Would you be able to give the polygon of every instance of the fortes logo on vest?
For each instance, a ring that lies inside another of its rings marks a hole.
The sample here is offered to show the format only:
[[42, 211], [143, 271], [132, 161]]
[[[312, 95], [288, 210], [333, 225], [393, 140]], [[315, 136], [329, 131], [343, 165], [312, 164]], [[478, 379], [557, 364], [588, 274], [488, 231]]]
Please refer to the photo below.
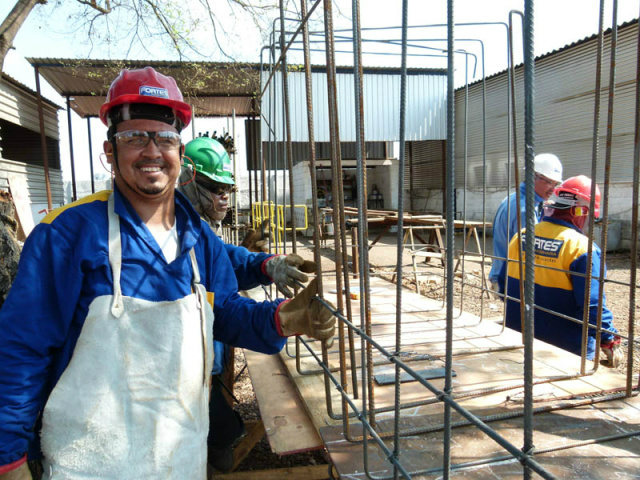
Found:
[[141, 86], [139, 89], [139, 94], [145, 96], [150, 96], [168, 99], [169, 95], [167, 89], [159, 87], [149, 86]]
[[541, 256], [554, 258], [558, 258], [561, 249], [564, 242], [563, 240], [551, 239], [540, 237], [535, 237], [535, 254]]

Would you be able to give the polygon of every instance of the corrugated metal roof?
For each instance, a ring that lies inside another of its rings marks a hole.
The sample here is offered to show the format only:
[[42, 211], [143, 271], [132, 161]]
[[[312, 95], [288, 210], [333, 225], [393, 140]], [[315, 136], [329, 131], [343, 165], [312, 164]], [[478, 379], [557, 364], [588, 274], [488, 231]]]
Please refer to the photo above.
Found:
[[257, 114], [252, 99], [257, 93], [259, 82], [259, 67], [254, 64], [242, 64], [199, 62], [134, 61], [122, 60], [92, 60], [28, 58], [30, 62], [60, 95], [73, 97], [72, 109], [83, 118], [98, 115], [99, 109], [104, 102], [110, 84], [123, 68], [139, 68], [151, 66], [161, 73], [172, 76], [178, 84], [187, 102], [195, 105], [197, 116], [230, 116], [235, 108], [237, 116], [248, 116]]
[[[194, 105], [196, 116], [231, 116], [234, 110], [237, 116], [251, 116], [259, 114], [259, 104], [254, 99], [259, 96], [260, 65], [255, 63], [176, 62], [170, 61], [140, 61], [96, 59], [27, 58], [33, 67], [37, 67], [40, 73], [60, 95], [73, 97], [72, 108], [77, 114], [84, 118], [98, 115], [100, 106], [104, 103], [109, 86], [112, 81], [123, 68], [139, 68], [151, 66], [162, 73], [174, 77], [187, 102]], [[408, 69], [408, 75], [445, 75], [442, 69]], [[365, 67], [365, 73], [390, 74], [398, 74], [399, 68], [377, 67]], [[351, 73], [354, 67], [337, 67], [340, 73]], [[326, 71], [325, 66], [312, 66], [313, 71]], [[301, 65], [288, 65], [291, 71], [301, 70]], [[263, 70], [267, 70], [268, 66], [263, 66]]]

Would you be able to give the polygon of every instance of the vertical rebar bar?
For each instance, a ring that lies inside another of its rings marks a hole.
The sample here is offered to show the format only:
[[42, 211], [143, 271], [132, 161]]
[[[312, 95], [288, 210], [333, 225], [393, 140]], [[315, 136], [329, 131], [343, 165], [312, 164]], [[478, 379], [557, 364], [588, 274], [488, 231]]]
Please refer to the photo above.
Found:
[[[535, 65], [534, 42], [534, 0], [525, 0], [524, 25], [524, 54], [525, 76], [524, 80], [525, 120], [524, 142], [525, 148], [525, 172], [526, 220], [524, 297], [525, 305], [524, 354], [525, 358], [524, 367], [524, 443], [523, 450], [525, 454], [532, 455], [534, 446], [533, 441], [533, 349], [534, 327], [534, 284], [535, 280], [534, 257], [534, 230], [536, 221], [534, 184], [535, 180], [534, 164], [535, 148]], [[530, 479], [532, 474], [531, 467], [524, 465], [524, 479]]]
[[[288, 76], [287, 57], [285, 47], [285, 33], [284, 6], [284, 0], [280, 0], [280, 24], [281, 28], [280, 35], [280, 43], [282, 60], [281, 65], [283, 87], [284, 99], [284, 117], [285, 127], [286, 155], [287, 165], [289, 172], [289, 189], [290, 203], [291, 225], [291, 233], [292, 249], [293, 253], [297, 253], [296, 238], [295, 203], [293, 169], [293, 161], [290, 116], [290, 104], [288, 82]], [[283, 207], [283, 222], [284, 240], [286, 246], [286, 208]], [[285, 204], [283, 199], [283, 206]]]
[[[364, 119], [363, 76], [360, 12], [359, 0], [352, 0], [352, 18], [354, 69], [354, 92], [356, 136], [356, 157], [358, 204], [357, 248], [359, 275], [360, 299], [360, 328], [370, 333], [371, 316], [370, 299], [370, 288], [368, 246], [368, 222], [366, 157], [364, 153], [365, 138]], [[355, 341], [353, 341], [353, 332], [349, 329], [351, 354], [353, 394], [356, 399], [360, 396], [357, 381], [357, 369], [355, 351]], [[363, 391], [362, 395], [363, 411], [366, 415], [366, 381], [363, 381]], [[364, 361], [365, 344], [361, 342], [361, 353]], [[362, 361], [363, 375], [366, 371], [365, 366], [366, 362]], [[366, 374], [361, 377], [366, 380]]]
[[[454, 11], [454, 0], [447, 0], [447, 130], [446, 181], [446, 309], [446, 344], [445, 367], [445, 382], [444, 391], [449, 396], [452, 391], [453, 333], [454, 271], [454, 231], [455, 209], [454, 195], [455, 183], [455, 101], [454, 78], [455, 64]], [[452, 410], [450, 404], [445, 402], [444, 413], [443, 478], [449, 480], [451, 473], [451, 418]]]
[[[237, 174], [237, 164], [236, 141], [237, 143], [236, 134], [236, 111], [233, 107], [232, 114], [232, 137], [234, 141], [234, 146], [232, 156], [233, 154], [233, 163], [234, 177], [236, 184], [239, 184], [239, 180]], [[237, 188], [233, 195], [234, 210], [234, 214], [235, 218], [233, 223], [233, 227], [232, 236], [235, 245], [239, 245], [239, 234], [238, 217], [239, 219], [238, 210], [238, 195]]]
[[[581, 365], [580, 370], [581, 374], [585, 374], [586, 370], [586, 346], [588, 338], [588, 326], [590, 310], [590, 306], [593, 248], [593, 236], [595, 221], [594, 209], [595, 201], [594, 189], [597, 182], [597, 173], [599, 144], [601, 89], [602, 63], [602, 59], [604, 47], [604, 22], [605, 0], [600, 0], [598, 41], [596, 63], [596, 79], [594, 95], [594, 119], [592, 143], [592, 162], [591, 167], [592, 191], [590, 205], [590, 210], [587, 257], [587, 268], [583, 304], [583, 312]], [[597, 368], [596, 364], [593, 368]]]
[[[323, 297], [323, 281], [320, 248], [320, 211], [318, 205], [316, 159], [316, 151], [314, 125], [314, 114], [312, 92], [312, 77], [309, 41], [308, 22], [303, 20], [302, 30], [306, 99], [309, 149], [309, 162], [312, 196], [312, 211], [314, 226], [313, 225], [314, 259], [316, 266], [316, 276], [318, 295]], [[304, 19], [307, 14], [306, 0], [300, 0], [302, 18]]]
[[637, 60], [636, 71], [635, 112], [634, 121], [635, 125], [634, 136], [634, 155], [631, 232], [631, 243], [630, 248], [631, 266], [629, 308], [628, 331], [627, 374], [626, 395], [631, 396], [633, 385], [632, 381], [633, 371], [631, 367], [633, 364], [635, 345], [635, 322], [636, 300], [636, 289], [638, 254], [638, 216], [639, 210], [638, 206], [640, 194], [639, 192], [640, 188], [640, 26], [636, 26], [637, 30], [637, 39], [636, 56]]
[[[330, 134], [331, 164], [333, 177], [332, 186], [332, 217], [334, 228], [335, 263], [336, 269], [336, 286], [338, 310], [342, 315], [344, 311], [344, 299], [346, 298], [348, 309], [350, 302], [347, 290], [343, 285], [343, 267], [348, 268], [343, 262], [343, 251], [344, 223], [342, 219], [343, 212], [342, 197], [342, 173], [340, 155], [340, 147], [337, 102], [335, 57], [334, 50], [332, 0], [324, 0], [325, 41], [328, 103], [328, 115]], [[345, 365], [344, 324], [339, 322], [338, 330], [339, 338], [340, 369], [341, 385], [344, 389], [347, 385]], [[343, 423], [348, 423], [348, 418], [345, 402], [343, 399]], [[329, 384], [325, 382], [327, 398], [330, 399]], [[323, 356], [326, 351], [323, 345]], [[326, 404], [329, 408], [330, 401]]]
[[[615, 96], [616, 65], [617, 49], [617, 37], [618, 31], [617, 24], [618, 0], [613, 0], [612, 25], [610, 37], [610, 67], [608, 105], [607, 128], [605, 151], [604, 180], [604, 189], [602, 201], [602, 213], [603, 223], [601, 241], [601, 257], [599, 274], [597, 316], [596, 345], [594, 361], [594, 370], [599, 366], [602, 316], [604, 301], [604, 286], [605, 282], [608, 223], [608, 214], [611, 168], [611, 164], [613, 129], [613, 112]], [[593, 179], [591, 187], [591, 203], [595, 203], [596, 183]], [[595, 210], [590, 210], [594, 213], [590, 217], [595, 217]], [[589, 315], [585, 321], [585, 323], [589, 322]], [[591, 266], [591, 262], [587, 261], [587, 265]], [[587, 300], [585, 292], [585, 302]], [[632, 364], [627, 367], [632, 368]]]
[[[525, 341], [525, 332], [524, 323], [525, 315], [524, 292], [524, 276], [523, 263], [522, 240], [521, 194], [520, 190], [519, 169], [517, 135], [516, 83], [515, 74], [513, 34], [513, 26], [512, 17], [516, 14], [520, 15], [524, 22], [524, 15], [518, 11], [512, 10], [509, 15], [510, 61], [511, 95], [512, 130], [514, 163], [514, 186], [516, 201], [516, 212], [511, 212], [511, 202], [507, 202], [507, 240], [515, 233], [518, 235], [518, 264], [520, 283], [519, 287], [520, 295], [521, 331], [524, 344]], [[509, 241], [507, 241], [505, 277], [505, 295], [507, 291], [509, 258], [508, 260], [508, 245]], [[516, 215], [517, 225], [517, 232], [509, 232], [511, 215]], [[505, 296], [505, 315], [506, 315], [506, 304], [507, 300]]]
[[[403, 217], [404, 209], [404, 183], [406, 143], [405, 138], [406, 134], [407, 70], [407, 39], [408, 17], [408, 0], [402, 0], [402, 31], [401, 64], [400, 110], [399, 129], [399, 137], [398, 196], [397, 245], [397, 257], [396, 270], [397, 274], [396, 295], [395, 355], [400, 356], [402, 349], [402, 301], [403, 277], [404, 221]], [[400, 453], [399, 431], [400, 427], [401, 383], [400, 379], [401, 371], [397, 362], [395, 366], [394, 415], [394, 446], [393, 455], [398, 460]], [[394, 480], [398, 478], [398, 469], [394, 466]]]

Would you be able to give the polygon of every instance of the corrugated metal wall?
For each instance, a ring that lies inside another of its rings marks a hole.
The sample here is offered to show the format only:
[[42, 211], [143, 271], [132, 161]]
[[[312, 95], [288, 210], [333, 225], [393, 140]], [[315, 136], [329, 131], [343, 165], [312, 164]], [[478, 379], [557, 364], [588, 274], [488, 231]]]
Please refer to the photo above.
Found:
[[[14, 85], [4, 81], [0, 81], [0, 118], [38, 133], [40, 132], [38, 113], [37, 99], [33, 96], [25, 93]], [[46, 136], [54, 139], [59, 140], [57, 109], [44, 101], [44, 112], [45, 130]]]
[[[416, 74], [407, 76], [407, 93], [406, 140], [438, 140], [446, 138], [446, 76], [438, 74]], [[381, 74], [365, 73], [363, 80], [365, 123], [365, 138], [369, 141], [398, 141], [399, 133], [400, 74]], [[307, 114], [305, 80], [303, 72], [293, 72], [288, 75], [290, 101], [292, 141], [301, 142], [308, 140]], [[337, 73], [337, 83], [340, 135], [341, 141], [352, 142], [356, 140], [355, 131], [354, 82], [352, 74]], [[312, 77], [313, 89], [314, 127], [315, 140], [319, 142], [329, 142], [327, 87], [326, 73], [313, 72]], [[263, 116], [269, 120], [277, 134], [279, 140], [283, 138], [284, 126], [282, 120], [282, 82], [281, 75], [278, 71], [274, 76], [262, 99], [261, 109]], [[267, 127], [262, 129], [263, 141], [269, 140]], [[273, 122], [271, 114], [272, 105], [275, 105], [276, 118]], [[276, 93], [275, 103], [271, 98], [273, 88]], [[269, 76], [265, 75], [263, 81]]]
[[404, 188], [409, 194], [405, 199], [405, 208], [414, 211], [429, 211], [428, 204], [429, 199], [440, 192], [445, 183], [445, 166], [443, 160], [446, 152], [445, 148], [446, 142], [442, 140], [407, 142], [406, 152], [407, 161], [405, 169]]
[[[0, 130], [0, 136], [7, 134], [6, 130], [10, 130], [12, 137], [11, 148], [21, 159], [34, 157], [32, 162], [17, 161], [11, 158], [6, 158], [9, 153], [0, 151], [0, 189], [5, 190], [9, 189], [8, 177], [14, 175], [25, 178], [27, 185], [27, 194], [33, 210], [47, 205], [47, 200], [44, 173], [40, 151], [39, 134], [40, 130], [37, 101], [33, 94], [7, 81], [0, 81], [0, 119], [12, 125], [6, 127], [4, 132]], [[61, 169], [52, 168], [59, 163], [58, 143], [60, 138], [59, 134], [57, 110], [53, 105], [44, 102], [44, 115], [45, 131], [50, 162], [49, 177], [52, 194], [52, 202], [54, 206], [64, 204], [64, 191], [62, 174]], [[16, 141], [16, 135], [24, 135], [25, 142]], [[41, 218], [35, 211], [34, 220]], [[29, 154], [29, 149], [33, 150], [33, 155]], [[24, 149], [20, 144], [24, 143]]]
[[441, 141], [427, 141], [411, 142], [407, 144], [408, 149], [407, 153], [408, 161], [405, 168], [405, 188], [409, 185], [413, 191], [434, 188], [441, 188], [444, 183], [444, 170], [443, 157], [445, 153], [445, 140]]
[[[580, 174], [591, 174], [591, 160], [597, 39], [593, 39], [536, 61], [535, 138], [536, 153], [551, 152], [557, 154], [564, 164], [564, 178]], [[614, 113], [611, 178], [612, 182], [628, 182], [632, 173], [635, 81], [637, 23], [619, 30], [617, 60], [616, 89]], [[464, 111], [465, 89], [456, 90], [456, 186], [462, 186], [466, 170], [468, 188], [482, 187], [482, 83], [476, 83], [469, 88], [468, 117], [468, 156], [466, 169], [464, 162]], [[486, 81], [487, 186], [506, 186], [507, 138], [507, 75], [503, 73]], [[610, 39], [607, 35], [605, 42], [601, 98], [600, 149], [598, 181], [603, 181], [609, 75], [608, 71]], [[521, 68], [516, 71], [519, 154], [519, 160], [523, 160], [523, 73]]]
[[[44, 175], [44, 171], [42, 167], [29, 165], [24, 163], [5, 159], [0, 159], [0, 189], [5, 190], [9, 190], [8, 176], [13, 175], [21, 176], [26, 178], [28, 189], [28, 195], [31, 204], [47, 204], [46, 189]], [[64, 195], [62, 174], [61, 170], [55, 169], [49, 169], [52, 194], [52, 201], [53, 205], [60, 205], [64, 204]]]

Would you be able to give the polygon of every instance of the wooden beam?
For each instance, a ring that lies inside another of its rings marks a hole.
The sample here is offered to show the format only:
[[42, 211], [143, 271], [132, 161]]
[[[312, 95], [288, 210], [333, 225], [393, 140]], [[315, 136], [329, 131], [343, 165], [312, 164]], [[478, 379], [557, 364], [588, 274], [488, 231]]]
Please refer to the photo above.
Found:
[[288, 468], [283, 468], [255, 471], [237, 472], [226, 474], [213, 474], [212, 480], [222, 479], [227, 480], [279, 480], [283, 479], [300, 480], [327, 480], [330, 478], [328, 473], [329, 465], [325, 464], [322, 465], [307, 466]]
[[260, 420], [251, 422], [247, 422], [245, 426], [247, 431], [247, 433], [238, 445], [234, 448], [234, 461], [232, 469], [233, 472], [248, 455], [254, 447], [262, 438], [265, 434], [265, 430], [263, 422]]
[[266, 355], [245, 350], [245, 356], [249, 372], [258, 402], [262, 419], [272, 450], [276, 454], [284, 455], [323, 448], [323, 444], [315, 428], [310, 420], [304, 405], [299, 396], [283, 363], [278, 355]]

